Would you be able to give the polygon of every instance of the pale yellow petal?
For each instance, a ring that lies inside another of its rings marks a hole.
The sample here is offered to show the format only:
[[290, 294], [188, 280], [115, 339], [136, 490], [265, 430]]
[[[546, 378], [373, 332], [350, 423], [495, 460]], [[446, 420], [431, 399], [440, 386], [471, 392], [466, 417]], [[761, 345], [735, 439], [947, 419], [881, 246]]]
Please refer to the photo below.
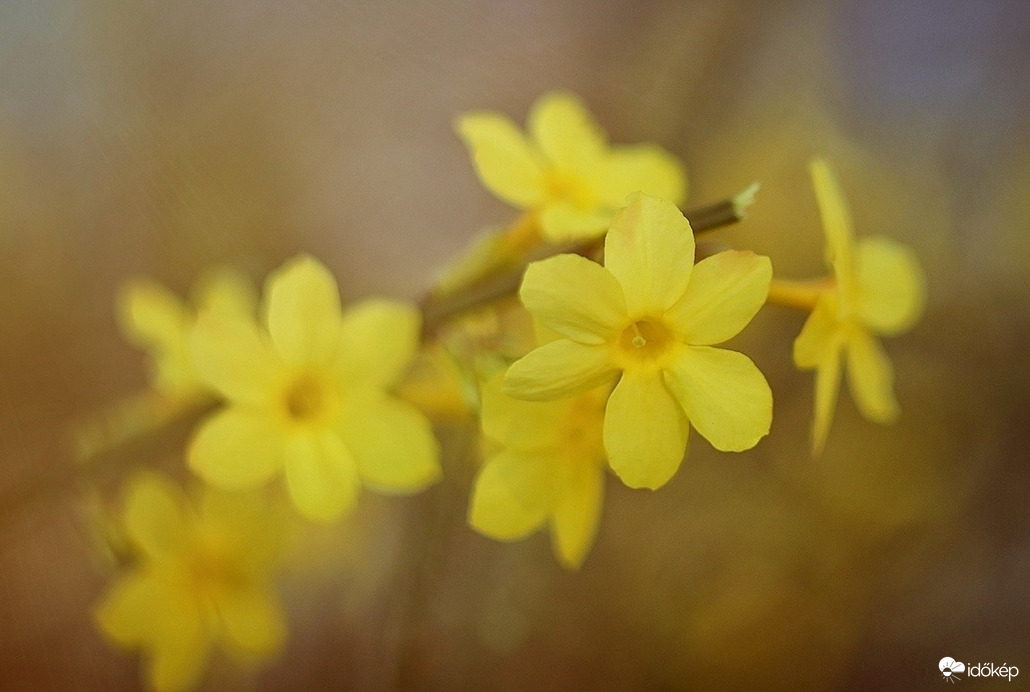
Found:
[[519, 294], [523, 303], [530, 313], [545, 326], [570, 339], [585, 344], [601, 344], [611, 340], [627, 319], [626, 306], [621, 287], [612, 274], [598, 264], [578, 255], [563, 254], [530, 264], [526, 270]]
[[416, 492], [439, 479], [441, 472], [439, 461], [439, 448], [429, 421], [416, 409], [409, 404], [377, 392], [372, 392], [367, 395], [356, 397], [345, 405], [340, 424], [340, 433], [345, 445], [351, 451], [361, 477], [366, 485], [381, 492], [402, 493]]
[[925, 278], [915, 254], [905, 246], [883, 237], [863, 238], [858, 244], [856, 263], [859, 291], [858, 306], [859, 316], [864, 324], [875, 332], [886, 335], [895, 335], [908, 330], [917, 322], [922, 313], [925, 302]]
[[192, 300], [198, 312], [209, 312], [226, 316], [254, 317], [257, 313], [258, 298], [255, 284], [245, 273], [232, 266], [218, 266], [203, 273], [194, 284], [191, 291]]
[[658, 488], [665, 484], [677, 471], [685, 454], [688, 434], [687, 417], [663, 382], [659, 371], [647, 373], [625, 373], [609, 398], [606, 410], [603, 432], [604, 445], [611, 467], [626, 485], [635, 488]]
[[129, 481], [124, 514], [124, 529], [129, 538], [148, 555], [156, 557], [173, 553], [181, 547], [186, 539], [188, 530], [186, 509], [187, 501], [181, 488], [164, 476], [154, 473], [139, 473]]
[[101, 599], [94, 612], [94, 617], [101, 632], [113, 642], [124, 648], [136, 646], [151, 639], [153, 631], [153, 619], [156, 605], [166, 600], [167, 585], [150, 574], [142, 571], [134, 571], [118, 579]]
[[229, 400], [256, 406], [267, 406], [271, 395], [277, 391], [280, 366], [268, 343], [253, 320], [208, 315], [199, 319], [190, 336], [191, 352], [194, 364], [202, 380], [219, 391]]
[[605, 150], [606, 144], [605, 134], [595, 122], [583, 103], [579, 98], [569, 92], [550, 92], [542, 96], [534, 103], [527, 120], [528, 130], [544, 155], [555, 165], [577, 169], [595, 162]]
[[517, 453], [510, 450], [505, 450], [488, 459], [474, 481], [469, 512], [469, 524], [481, 533], [497, 540], [514, 540], [525, 537], [543, 525], [552, 508], [554, 500], [553, 475], [548, 469], [548, 463], [555, 461], [549, 457]]
[[560, 420], [566, 404], [562, 401], [545, 402], [520, 400], [502, 393], [504, 374], [502, 371], [481, 388], [481, 404], [480, 421], [485, 434], [505, 446], [518, 450], [527, 451], [556, 446], [560, 440]]
[[540, 157], [521, 131], [506, 117], [492, 113], [468, 113], [457, 120], [456, 129], [468, 148], [481, 183], [498, 197], [519, 208], [529, 208], [541, 205], [546, 195], [543, 167]]
[[839, 393], [841, 377], [841, 357], [839, 341], [834, 341], [832, 347], [825, 352], [816, 369], [814, 404], [814, 416], [812, 432], [813, 454], [818, 455], [823, 451], [830, 427], [833, 419]]
[[358, 469], [351, 453], [335, 432], [327, 430], [317, 430], [294, 434], [288, 439], [285, 448], [285, 472], [289, 493], [299, 512], [310, 520], [324, 523], [336, 520], [352, 509], [356, 502], [360, 484]]
[[266, 286], [267, 313], [266, 318], [271, 339], [281, 357], [288, 363], [297, 364], [326, 363], [335, 355], [340, 332], [341, 307], [337, 283], [330, 271], [316, 259], [306, 255], [301, 255], [290, 260], [269, 276]]
[[543, 401], [561, 398], [584, 392], [612, 379], [617, 370], [610, 360], [608, 347], [603, 345], [583, 345], [564, 338], [539, 347], [514, 363], [505, 374], [504, 392], [517, 398]]
[[179, 297], [159, 283], [146, 279], [134, 279], [126, 282], [119, 287], [116, 298], [119, 325], [124, 335], [134, 344], [141, 347], [158, 347], [165, 350], [177, 348], [185, 337], [185, 331], [191, 318], [190, 311]]
[[842, 303], [841, 308], [846, 311], [850, 310], [851, 296], [855, 289], [852, 222], [843, 193], [835, 176], [827, 163], [821, 159], [815, 159], [810, 164], [810, 170], [827, 244], [827, 258], [834, 270]]
[[674, 305], [666, 315], [678, 328], [688, 344], [707, 345], [720, 343], [736, 335], [746, 326], [765, 303], [772, 275], [770, 259], [747, 251], [730, 250], [704, 259], [695, 266], [684, 297]]
[[544, 205], [539, 214], [539, 224], [541, 236], [548, 242], [555, 244], [577, 241], [600, 237], [608, 229], [612, 219], [611, 210], [584, 209], [566, 200], [560, 200]]
[[683, 296], [689, 281], [694, 264], [694, 237], [689, 224], [679, 209], [671, 202], [641, 194], [633, 194], [628, 205], [615, 215], [605, 241], [605, 266], [616, 278], [622, 286], [630, 317], [660, 316]]
[[900, 411], [893, 390], [893, 369], [889, 359], [878, 340], [863, 330], [855, 330], [849, 337], [846, 347], [848, 381], [853, 396], [862, 415], [869, 420], [880, 423], [894, 422]]
[[187, 449], [187, 460], [191, 469], [206, 481], [220, 488], [239, 490], [256, 488], [267, 482], [283, 468], [284, 431], [271, 417], [240, 407], [230, 407], [212, 415], [199, 427]]
[[362, 383], [379, 387], [390, 387], [399, 381], [417, 354], [421, 324], [421, 315], [415, 305], [380, 299], [369, 299], [347, 309], [342, 320], [337, 357], [337, 364], [344, 385]]
[[554, 549], [562, 565], [569, 569], [579, 569], [595, 541], [603, 505], [605, 475], [602, 467], [596, 463], [582, 463], [575, 464], [564, 485], [559, 490], [551, 520]]
[[270, 588], [255, 584], [243, 584], [236, 588], [224, 589], [217, 594], [216, 603], [219, 615], [231, 645], [242, 653], [254, 656], [265, 656], [274, 652], [281, 648], [286, 636], [286, 624], [282, 606], [276, 594]]
[[754, 447], [770, 430], [772, 415], [772, 394], [766, 379], [752, 361], [745, 355], [734, 351], [703, 346], [691, 346], [684, 349], [675, 361], [665, 370], [665, 380], [685, 412], [692, 426], [719, 451], [742, 451]]
[[793, 346], [793, 359], [796, 366], [801, 369], [813, 369], [821, 365], [829, 352], [837, 352], [842, 327], [837, 319], [833, 297], [819, 300], [804, 325]]
[[212, 644], [212, 633], [206, 625], [206, 613], [201, 612], [200, 605], [195, 597], [180, 590], [173, 589], [168, 592], [168, 599], [155, 604], [151, 612], [151, 627], [153, 631], [146, 668], [148, 678], [153, 689], [162, 692], [178, 692], [194, 688], [205, 671]]
[[592, 177], [596, 179], [597, 193], [607, 207], [621, 207], [628, 195], [637, 192], [668, 200], [677, 205], [682, 204], [686, 197], [687, 181], [683, 165], [676, 157], [660, 147], [650, 144], [635, 145], [612, 149], [604, 159], [602, 164], [594, 169]]

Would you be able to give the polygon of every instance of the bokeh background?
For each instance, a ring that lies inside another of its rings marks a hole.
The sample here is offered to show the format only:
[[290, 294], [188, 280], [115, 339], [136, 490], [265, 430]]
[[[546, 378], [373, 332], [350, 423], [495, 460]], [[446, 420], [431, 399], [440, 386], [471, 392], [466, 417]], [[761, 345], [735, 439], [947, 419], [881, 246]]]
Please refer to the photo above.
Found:
[[772, 434], [750, 453], [721, 455], [695, 435], [681, 472], [660, 492], [630, 491], [611, 479], [597, 545], [579, 573], [566, 573], [553, 560], [546, 536], [506, 546], [480, 537], [464, 526], [471, 453], [459, 430], [444, 430], [449, 476], [417, 498], [380, 498], [368, 493], [346, 525], [317, 533], [284, 587], [292, 634], [282, 657], [262, 670], [242, 673], [215, 664], [209, 689], [930, 689], [942, 683], [936, 665], [942, 657], [1017, 665], [1030, 677], [1030, 386], [1027, 275], [1030, 257], [1030, 5], [1021, 1], [617, 2], [358, 2], [246, 0], [11, 0], [0, 9], [0, 689], [133, 689], [139, 685], [136, 658], [105, 646], [88, 615], [111, 574], [90, 530], [87, 498], [112, 492], [128, 468], [179, 463], [141, 448], [112, 468], [76, 467], [68, 445], [68, 428], [145, 385], [142, 356], [122, 341], [115, 324], [113, 292], [127, 277], [149, 274], [182, 293], [206, 266], [234, 261], [259, 278], [297, 251], [311, 252], [334, 269], [346, 300], [373, 295], [417, 298], [436, 269], [486, 226], [510, 220], [512, 212], [480, 188], [451, 125], [457, 112], [498, 109], [520, 121], [536, 95], [559, 86], [581, 93], [616, 142], [656, 141], [682, 158], [689, 169], [692, 205], [715, 201], [758, 179], [763, 187], [748, 219], [715, 237], [769, 255], [779, 275], [803, 278], [823, 272], [821, 231], [805, 164], [816, 153], [833, 161], [850, 200], [858, 234], [885, 234], [916, 249], [928, 273], [928, 311], [915, 331], [889, 342], [903, 418], [891, 428], [865, 423], [845, 393], [824, 456], [809, 457], [812, 375], [793, 370], [789, 352], [804, 315], [770, 307], [732, 345], [751, 354], [770, 380], [777, 401]]

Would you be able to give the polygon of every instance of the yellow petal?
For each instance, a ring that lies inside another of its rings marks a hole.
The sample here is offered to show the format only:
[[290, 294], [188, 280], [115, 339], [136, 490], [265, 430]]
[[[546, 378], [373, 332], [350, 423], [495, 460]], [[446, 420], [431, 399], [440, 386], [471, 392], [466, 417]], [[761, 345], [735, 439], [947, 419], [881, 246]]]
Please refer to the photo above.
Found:
[[545, 326], [572, 340], [586, 344], [602, 344], [613, 338], [615, 331], [625, 323], [627, 318], [625, 302], [621, 288], [611, 273], [596, 263], [578, 255], [563, 254], [530, 264], [525, 272], [519, 295], [526, 308]]
[[825, 351], [816, 368], [814, 414], [812, 434], [813, 454], [818, 455], [823, 451], [830, 427], [833, 419], [838, 397], [841, 378], [841, 357], [839, 341], [834, 341], [829, 349]]
[[95, 611], [94, 616], [100, 630], [112, 641], [122, 647], [132, 647], [151, 639], [153, 628], [154, 606], [166, 599], [167, 585], [150, 574], [142, 571], [135, 571], [119, 579], [102, 598]]
[[481, 392], [481, 425], [486, 435], [505, 446], [522, 451], [538, 450], [547, 447], [554, 447], [559, 443], [561, 414], [565, 406], [564, 402], [544, 402], [520, 400], [504, 394], [502, 390], [505, 373], [500, 373], [483, 386]]
[[541, 96], [534, 104], [527, 120], [528, 130], [540, 149], [552, 163], [562, 167], [581, 168], [595, 162], [606, 148], [605, 135], [595, 122], [580, 99], [574, 95], [566, 92], [551, 92]]
[[189, 311], [181, 299], [162, 285], [148, 279], [135, 279], [127, 282], [118, 288], [117, 300], [119, 324], [125, 336], [134, 344], [141, 347], [159, 347], [163, 349], [174, 349], [182, 342], [190, 317]]
[[820, 366], [831, 351], [835, 353], [838, 346], [842, 327], [836, 318], [835, 299], [831, 296], [819, 300], [804, 325], [793, 346], [793, 360], [799, 369], [812, 369]]
[[681, 408], [663, 383], [659, 371], [645, 373], [625, 373], [609, 398], [606, 410], [603, 432], [604, 445], [611, 467], [628, 487], [655, 489], [665, 484], [677, 471], [685, 454], [688, 432], [687, 420]]
[[441, 471], [438, 445], [428, 420], [412, 406], [394, 398], [377, 393], [355, 397], [345, 409], [340, 426], [341, 435], [345, 445], [351, 451], [362, 479], [366, 485], [383, 492], [408, 493], [420, 490], [439, 479]]
[[863, 330], [855, 330], [849, 337], [846, 348], [849, 386], [860, 411], [866, 419], [880, 423], [888, 423], [894, 421], [899, 413], [899, 407], [893, 392], [893, 368], [879, 341]]
[[841, 303], [840, 308], [846, 312], [850, 310], [850, 297], [855, 289], [852, 224], [846, 202], [837, 180], [827, 163], [820, 158], [810, 162], [810, 170], [827, 243], [827, 258], [833, 268], [837, 280]]
[[253, 320], [207, 315], [199, 318], [190, 336], [191, 352], [194, 364], [201, 378], [232, 401], [258, 406], [268, 405], [270, 396], [276, 391], [279, 366], [277, 360]]
[[230, 643], [243, 654], [265, 656], [278, 650], [285, 639], [286, 633], [285, 617], [279, 599], [271, 589], [255, 584], [243, 584], [238, 588], [224, 589], [217, 594], [216, 605]]
[[209, 312], [226, 316], [255, 317], [257, 310], [258, 297], [255, 285], [246, 274], [231, 266], [221, 266], [210, 270], [201, 275], [195, 283], [191, 291], [193, 302], [199, 312]]
[[603, 163], [594, 170], [598, 195], [607, 206], [617, 208], [623, 205], [627, 195], [638, 191], [648, 195], [668, 200], [677, 205], [682, 204], [686, 197], [687, 182], [683, 165], [677, 158], [660, 147], [648, 143], [634, 146], [614, 148], [605, 156]]
[[543, 169], [539, 154], [535, 151], [521, 131], [506, 117], [491, 113], [470, 113], [459, 118], [456, 128], [471, 154], [478, 175], [483, 185], [500, 198], [519, 208], [535, 207], [542, 203], [545, 197], [545, 187]]
[[350, 452], [335, 432], [324, 430], [316, 430], [298, 433], [288, 438], [285, 448], [285, 468], [287, 484], [290, 495], [299, 512], [310, 520], [325, 523], [339, 518], [352, 509], [356, 501], [360, 483], [357, 466]]
[[239, 407], [230, 407], [210, 416], [199, 428], [187, 448], [187, 461], [192, 470], [213, 485], [221, 488], [239, 490], [255, 488], [267, 482], [282, 469], [283, 459], [284, 431], [268, 416]]
[[539, 224], [542, 237], [548, 242], [557, 244], [600, 237], [608, 228], [612, 219], [612, 212], [604, 210], [583, 209], [564, 199], [545, 205], [539, 213]]
[[390, 387], [399, 381], [417, 354], [421, 324], [421, 316], [417, 308], [411, 304], [372, 298], [350, 307], [344, 314], [340, 330], [337, 364], [343, 378], [342, 385], [349, 386], [359, 382], [380, 387]]
[[856, 265], [859, 290], [859, 315], [864, 324], [875, 332], [886, 335], [894, 335], [908, 330], [919, 320], [925, 303], [925, 278], [915, 254], [907, 247], [886, 238], [874, 237], [862, 239], [858, 244]]
[[187, 501], [181, 489], [167, 478], [155, 473], [141, 473], [131, 479], [127, 495], [124, 518], [125, 531], [129, 538], [146, 553], [151, 556], [167, 555], [182, 547], [188, 529], [185, 511]]
[[772, 395], [768, 384], [761, 372], [747, 356], [738, 352], [702, 346], [690, 346], [682, 350], [681, 355], [665, 370], [665, 380], [685, 412], [692, 426], [719, 451], [742, 451], [754, 447], [761, 438], [768, 434], [772, 417]]
[[166, 600], [152, 605], [151, 624], [153, 635], [146, 668], [150, 684], [154, 690], [175, 692], [193, 689], [204, 672], [211, 649], [211, 634], [206, 625], [206, 614], [202, 612], [196, 598], [180, 590], [171, 589]]
[[602, 467], [594, 463], [580, 463], [574, 465], [564, 484], [559, 488], [552, 517], [553, 545], [560, 562], [568, 569], [579, 569], [594, 543], [599, 524], [603, 502], [605, 475]]
[[616, 370], [609, 357], [609, 349], [603, 345], [583, 345], [567, 339], [561, 339], [539, 347], [514, 363], [505, 374], [504, 393], [522, 399], [545, 401], [574, 395], [596, 387], [609, 380], [615, 375]]
[[641, 194], [635, 194], [630, 198], [629, 205], [616, 214], [605, 240], [605, 266], [616, 278], [622, 286], [630, 317], [659, 316], [680, 299], [686, 290], [694, 264], [694, 237], [689, 224], [678, 208], [670, 202]]
[[325, 266], [310, 256], [302, 255], [289, 261], [269, 276], [266, 287], [267, 305], [267, 325], [273, 343], [284, 360], [292, 364], [325, 363], [334, 356], [339, 336], [341, 312], [337, 281]]
[[772, 275], [771, 263], [768, 258], [749, 252], [730, 250], [704, 259], [695, 266], [684, 297], [672, 307], [667, 315], [680, 329], [688, 344], [707, 345], [720, 343], [736, 335], [746, 326], [765, 303]]
[[548, 462], [555, 461], [549, 457], [523, 454], [505, 450], [487, 460], [475, 479], [470, 503], [469, 524], [481, 533], [497, 540], [514, 540], [525, 537], [543, 525], [553, 505], [553, 478], [548, 469]]

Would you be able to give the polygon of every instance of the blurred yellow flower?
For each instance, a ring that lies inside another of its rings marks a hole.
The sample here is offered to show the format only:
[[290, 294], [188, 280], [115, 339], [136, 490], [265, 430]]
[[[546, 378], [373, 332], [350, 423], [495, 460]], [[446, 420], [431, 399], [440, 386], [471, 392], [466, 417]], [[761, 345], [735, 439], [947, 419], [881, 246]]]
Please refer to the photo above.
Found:
[[211, 392], [196, 373], [189, 350], [189, 333], [199, 313], [209, 312], [225, 316], [252, 316], [256, 309], [256, 291], [248, 278], [232, 268], [221, 267], [204, 274], [195, 284], [192, 291], [193, 308], [172, 292], [153, 280], [142, 278], [128, 281], [119, 288], [117, 299], [119, 325], [126, 338], [135, 345], [147, 351], [150, 359], [152, 387], [168, 397], [184, 399]]
[[544, 239], [555, 242], [600, 236], [609, 226], [613, 213], [624, 204], [628, 194], [639, 191], [681, 203], [686, 194], [686, 179], [682, 164], [664, 149], [652, 144], [618, 147], [609, 146], [606, 137], [578, 98], [569, 93], [552, 92], [539, 97], [528, 116], [528, 138], [507, 116], [490, 112], [468, 113], [458, 119], [457, 128], [472, 156], [476, 170], [483, 184], [498, 197], [516, 207], [531, 212]]
[[833, 273], [833, 279], [814, 283], [774, 281], [769, 300], [801, 306], [808, 302], [812, 312], [794, 343], [793, 359], [799, 369], [816, 369], [815, 412], [812, 436], [813, 452], [819, 454], [823, 449], [833, 417], [842, 375], [842, 363], [846, 361], [850, 389], [860, 412], [870, 421], [888, 423], [896, 419], [899, 409], [893, 390], [893, 368], [876, 335], [897, 335], [909, 329], [919, 320], [925, 301], [925, 279], [917, 259], [907, 247], [883, 237], [864, 238], [856, 244], [844, 197], [832, 172], [824, 160], [814, 160], [810, 168], [827, 242], [827, 258]]
[[202, 424], [189, 445], [188, 460], [192, 469], [211, 484], [230, 489], [254, 488], [283, 472], [289, 493], [297, 509], [309, 519], [326, 522], [338, 518], [354, 506], [361, 482], [384, 492], [414, 492], [436, 480], [440, 473], [437, 444], [428, 421], [416, 408], [390, 393], [417, 354], [421, 316], [413, 306], [382, 300], [368, 300], [342, 313], [336, 281], [325, 267], [307, 255], [291, 260], [268, 278], [264, 330], [253, 320], [221, 318], [200, 319], [191, 340], [193, 358], [202, 379], [228, 399], [228, 406]]
[[741, 353], [710, 347], [740, 333], [765, 302], [771, 275], [769, 258], [742, 251], [725, 251], [694, 264], [694, 240], [690, 225], [673, 203], [636, 193], [628, 206], [616, 214], [606, 238], [604, 267], [577, 255], [560, 255], [529, 265], [519, 294], [526, 307], [543, 325], [565, 337], [537, 348], [511, 366], [505, 380], [507, 393], [522, 399], [551, 400], [587, 391], [622, 374], [607, 404], [603, 434], [604, 446], [613, 469], [628, 486], [658, 488], [675, 473], [685, 453], [689, 421], [717, 450], [739, 451], [753, 447], [770, 429], [773, 401], [767, 382], [751, 360]]
[[573, 570], [581, 565], [594, 542], [603, 502], [605, 457], [602, 441], [602, 428], [608, 388], [602, 387], [572, 398], [550, 402], [530, 402], [511, 398], [501, 391], [503, 375], [498, 375], [483, 387], [481, 419], [484, 433], [502, 447], [486, 459], [475, 480], [469, 510], [469, 522], [479, 532], [499, 540], [516, 540], [526, 537], [547, 523], [551, 527], [553, 548], [563, 566]]
[[122, 520], [123, 530], [139, 559], [131, 570], [119, 578], [100, 601], [95, 612], [96, 622], [103, 633], [119, 647], [142, 650], [147, 660], [146, 681], [154, 690], [184, 690], [197, 686], [212, 651], [217, 645], [245, 663], [271, 656], [280, 648], [286, 633], [284, 614], [271, 580], [278, 556], [279, 538], [276, 518], [257, 497], [207, 491], [195, 507], [173, 482], [155, 474], [142, 474], [130, 480]]

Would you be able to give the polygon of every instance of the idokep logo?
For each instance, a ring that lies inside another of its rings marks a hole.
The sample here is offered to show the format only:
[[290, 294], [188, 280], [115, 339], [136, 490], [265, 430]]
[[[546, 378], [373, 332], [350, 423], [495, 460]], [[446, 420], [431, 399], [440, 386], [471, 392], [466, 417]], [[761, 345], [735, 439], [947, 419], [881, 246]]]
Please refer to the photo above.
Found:
[[940, 659], [939, 668], [944, 680], [953, 683], [961, 678], [959, 674], [964, 673], [971, 678], [982, 678], [997, 677], [1006, 678], [1009, 682], [1020, 673], [1017, 666], [1007, 666], [1007, 662], [997, 666], [992, 663], [965, 664], [950, 657]]

